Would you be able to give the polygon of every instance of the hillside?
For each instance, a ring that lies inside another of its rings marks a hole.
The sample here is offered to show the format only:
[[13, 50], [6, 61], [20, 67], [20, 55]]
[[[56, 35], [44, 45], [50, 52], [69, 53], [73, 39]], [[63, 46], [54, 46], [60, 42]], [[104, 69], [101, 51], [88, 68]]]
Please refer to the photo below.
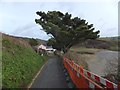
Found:
[[77, 48], [81, 47], [92, 48], [99, 49], [103, 49], [115, 51], [119, 51], [118, 44], [119, 46], [120, 42], [117, 37], [111, 37], [107, 38], [99, 38], [95, 40], [88, 40], [82, 43], [80, 43], [76, 45], [72, 46], [76, 48], [79, 47]]
[[2, 35], [2, 87], [7, 88], [18, 88], [18, 87], [20, 88], [27, 87], [30, 83], [33, 78], [47, 59], [47, 57], [45, 56], [41, 56], [35, 52], [29, 44], [28, 42], [21, 38], [17, 38], [3, 34]]
[[[36, 37], [36, 39], [38, 43], [38, 45], [42, 44], [46, 44], [48, 42], [46, 40], [38, 39]], [[31, 38], [23, 37], [11, 36], [18, 39], [22, 39], [29, 43], [29, 42]]]

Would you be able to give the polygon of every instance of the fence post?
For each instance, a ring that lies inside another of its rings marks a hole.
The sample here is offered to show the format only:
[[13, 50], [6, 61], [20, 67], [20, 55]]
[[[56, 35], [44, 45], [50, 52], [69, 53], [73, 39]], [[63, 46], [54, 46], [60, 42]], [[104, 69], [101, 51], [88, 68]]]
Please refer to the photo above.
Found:
[[120, 90], [120, 81], [118, 84], [118, 90]]
[[80, 74], [83, 75], [83, 68], [84, 67], [80, 66]]

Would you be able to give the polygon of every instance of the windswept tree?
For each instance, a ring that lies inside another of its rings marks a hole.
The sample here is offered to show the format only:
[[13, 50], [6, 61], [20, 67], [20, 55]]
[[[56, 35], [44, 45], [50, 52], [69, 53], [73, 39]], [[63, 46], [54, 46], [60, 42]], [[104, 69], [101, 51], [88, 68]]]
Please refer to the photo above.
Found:
[[35, 13], [41, 17], [39, 19], [35, 19], [35, 22], [40, 25], [41, 25], [43, 29], [47, 34], [51, 34], [52, 36], [52, 38], [48, 40], [48, 44], [54, 46], [52, 47], [59, 50], [63, 50], [65, 52], [72, 46], [80, 42], [82, 42], [88, 39], [95, 39], [99, 37], [99, 35], [98, 35], [100, 31], [98, 30], [99, 31], [94, 31], [95, 29], [93, 26], [93, 24], [88, 24], [88, 22], [86, 22], [86, 20], [76, 17], [72, 18], [72, 15], [67, 13], [65, 13], [65, 14], [59, 11], [48, 11], [47, 13], [40, 11], [38, 11]]

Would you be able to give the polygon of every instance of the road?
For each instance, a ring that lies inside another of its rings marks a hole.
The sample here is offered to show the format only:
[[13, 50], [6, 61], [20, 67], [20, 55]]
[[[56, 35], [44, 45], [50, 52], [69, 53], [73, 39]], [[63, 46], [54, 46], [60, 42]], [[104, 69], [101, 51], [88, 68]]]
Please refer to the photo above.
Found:
[[56, 57], [54, 57], [50, 59], [49, 58], [48, 62], [47, 62], [38, 76], [35, 80], [31, 87], [32, 88], [68, 88], [65, 78], [65, 77], [62, 66], [61, 65], [60, 60]]

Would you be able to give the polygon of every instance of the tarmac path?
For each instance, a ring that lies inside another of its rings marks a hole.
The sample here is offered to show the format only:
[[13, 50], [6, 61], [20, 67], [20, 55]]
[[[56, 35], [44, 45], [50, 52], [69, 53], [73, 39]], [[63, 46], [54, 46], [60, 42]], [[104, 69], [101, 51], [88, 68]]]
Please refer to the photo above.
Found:
[[48, 61], [43, 68], [36, 79], [35, 80], [31, 87], [32, 88], [68, 88], [67, 83], [65, 79], [65, 77], [62, 66], [61, 67], [60, 59], [56, 58], [58, 57], [54, 57], [48, 60]]

